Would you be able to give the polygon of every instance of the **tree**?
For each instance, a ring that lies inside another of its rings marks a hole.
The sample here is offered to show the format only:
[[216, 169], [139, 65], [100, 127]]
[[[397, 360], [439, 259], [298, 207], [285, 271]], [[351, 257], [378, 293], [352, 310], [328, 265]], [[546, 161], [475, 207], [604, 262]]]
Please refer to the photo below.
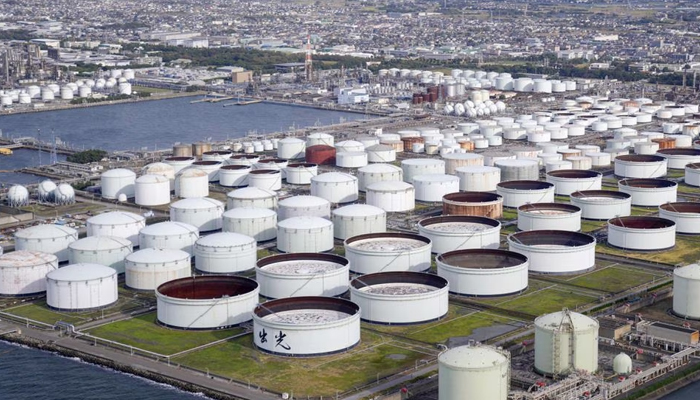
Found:
[[66, 161], [70, 162], [82, 164], [86, 164], [99, 161], [103, 159], [107, 154], [107, 152], [103, 150], [93, 149], [88, 150], [69, 155]]

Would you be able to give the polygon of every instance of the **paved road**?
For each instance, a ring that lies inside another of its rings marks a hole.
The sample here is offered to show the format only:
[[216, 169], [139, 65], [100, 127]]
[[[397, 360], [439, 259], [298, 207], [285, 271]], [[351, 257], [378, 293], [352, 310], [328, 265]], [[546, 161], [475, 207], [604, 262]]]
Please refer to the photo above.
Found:
[[403, 376], [392, 378], [378, 385], [376, 385], [350, 396], [344, 398], [343, 400], [359, 400], [390, 388], [398, 386], [403, 383], [411, 380], [419, 376], [422, 376], [431, 372], [435, 372], [438, 368], [437, 363], [429, 366], [419, 369]]

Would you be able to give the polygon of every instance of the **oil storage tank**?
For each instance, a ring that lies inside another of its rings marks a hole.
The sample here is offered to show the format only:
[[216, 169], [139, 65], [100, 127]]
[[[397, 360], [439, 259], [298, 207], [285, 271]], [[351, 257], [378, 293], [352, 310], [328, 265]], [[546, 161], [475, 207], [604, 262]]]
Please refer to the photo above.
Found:
[[665, 149], [657, 151], [657, 155], [668, 159], [668, 169], [685, 169], [686, 165], [700, 162], [700, 149], [673, 148], [675, 149]]
[[668, 161], [666, 158], [659, 155], [649, 155], [635, 154], [633, 155], [622, 155], [618, 156], [614, 159], [615, 171], [615, 175], [627, 178], [657, 178], [667, 175]]
[[466, 215], [481, 216], [491, 218], [501, 218], [503, 211], [503, 197], [499, 194], [480, 192], [458, 192], [448, 194], [443, 197], [443, 215]]
[[498, 248], [500, 244], [500, 235], [501, 225], [499, 221], [490, 218], [475, 216], [453, 215], [431, 217], [419, 221], [418, 226], [419, 234], [430, 239], [432, 243], [432, 253], [440, 254], [456, 250], [484, 248]]
[[248, 186], [248, 176], [252, 169], [252, 166], [240, 165], [223, 165], [219, 171], [219, 183], [221, 186], [232, 187], [241, 187]]
[[428, 270], [431, 264], [431, 239], [416, 234], [385, 232], [359, 235], [344, 240], [345, 255], [350, 262], [350, 271], [361, 274], [396, 271], [407, 271], [420, 272]]
[[170, 157], [163, 160], [164, 163], [169, 165], [173, 167], [173, 171], [175, 175], [182, 170], [189, 167], [196, 161], [196, 157], [186, 156], [176, 156], [174, 157]]
[[445, 173], [450, 174], [455, 174], [456, 170], [460, 167], [473, 166], [484, 166], [484, 156], [480, 154], [472, 153], [450, 153], [442, 156], [445, 161]]
[[101, 174], [101, 185], [102, 197], [114, 200], [118, 199], [121, 194], [126, 195], [127, 198], [133, 198], [135, 194], [135, 188], [136, 174], [131, 170], [120, 168], [109, 170]]
[[285, 168], [286, 180], [287, 184], [302, 185], [309, 185], [313, 177], [317, 176], [318, 172], [318, 165], [313, 163], [291, 163]]
[[528, 270], [529, 262], [527, 256], [511, 251], [501, 250], [497, 249], [470, 249], [447, 252], [440, 255], [436, 258], [438, 275], [450, 282], [450, 292], [470, 296], [500, 296], [520, 293], [528, 288]]
[[68, 248], [70, 244], [78, 239], [78, 231], [70, 227], [51, 224], [42, 224], [23, 229], [18, 231], [14, 234], [15, 242], [15, 250], [38, 251], [55, 255], [59, 262], [68, 261]]
[[415, 208], [415, 190], [413, 186], [405, 182], [397, 181], [385, 181], [371, 184], [366, 188], [366, 198], [367, 204], [380, 208], [388, 212], [402, 212], [409, 211]]
[[141, 229], [139, 233], [139, 243], [142, 248], [174, 249], [184, 251], [192, 255], [193, 251], [192, 247], [199, 237], [199, 232], [196, 226], [181, 222], [166, 221], [159, 223], [149, 225]]
[[507, 400], [510, 388], [509, 382], [510, 378], [510, 353], [492, 347], [482, 346], [460, 346], [441, 353], [438, 358], [439, 371], [438, 376], [439, 381], [438, 400], [486, 399], [493, 400]]
[[276, 210], [278, 202], [278, 195], [273, 191], [265, 189], [249, 187], [247, 188], [237, 189], [227, 193], [227, 207], [229, 210], [235, 208], [243, 208], [247, 207], [254, 208], [266, 208]]
[[201, 232], [217, 230], [222, 228], [222, 217], [224, 210], [224, 204], [218, 200], [206, 197], [196, 198], [182, 199], [170, 205], [170, 221], [186, 223], [195, 227]]
[[553, 183], [555, 186], [555, 195], [561, 195], [568, 196], [573, 192], [587, 190], [601, 190], [602, 186], [602, 174], [596, 171], [568, 169], [559, 170], [547, 172], [546, 178], [547, 182]]
[[256, 240], [252, 237], [238, 233], [230, 232], [221, 232], [205, 236], [198, 239], [193, 248], [195, 259], [195, 268], [199, 271], [212, 274], [227, 274], [240, 272], [249, 270], [255, 267], [257, 252], [257, 245]]
[[135, 184], [135, 202], [137, 205], [148, 206], [155, 206], [167, 204], [170, 202], [170, 180], [164, 176], [160, 175], [144, 175], [136, 179]]
[[675, 202], [677, 199], [677, 183], [669, 180], [659, 179], [623, 179], [618, 182], [618, 188], [620, 192], [623, 192], [631, 195], [631, 204], [636, 206], [653, 207], [669, 202]]
[[224, 212], [222, 230], [225, 232], [233, 232], [238, 233], [255, 238], [255, 240], [259, 242], [271, 240], [276, 238], [277, 232], [276, 228], [277, 222], [277, 212], [268, 208], [262, 208], [243, 207], [239, 208], [234, 208]]
[[675, 269], [673, 273], [673, 313], [683, 318], [700, 320], [700, 264], [691, 264], [686, 266]]
[[277, 157], [283, 159], [287, 160], [294, 159], [301, 159], [305, 157], [306, 142], [298, 138], [289, 137], [281, 139], [278, 143]]
[[176, 174], [174, 185], [175, 196], [182, 198], [197, 198], [209, 196], [209, 180], [207, 172], [196, 168], [188, 168], [182, 170]]
[[574, 205], [558, 203], [531, 203], [523, 205], [518, 208], [518, 216], [517, 223], [518, 229], [522, 231], [543, 230], [563, 230], [576, 232], [581, 229], [581, 209]]
[[497, 167], [485, 166], [466, 166], [457, 168], [455, 173], [460, 179], [460, 190], [469, 192], [492, 191], [496, 191], [497, 184], [501, 181], [501, 169]]
[[[305, 151], [305, 161], [309, 163], [320, 165], [334, 165], [336, 162], [337, 153], [342, 150], [326, 145], [312, 145], [314, 146], [307, 147]], [[359, 143], [359, 152], [364, 152], [364, 147]]]
[[250, 321], [252, 317], [252, 311], [258, 302], [259, 287], [257, 283], [251, 279], [235, 276], [197, 276], [172, 280], [162, 284], [156, 289], [157, 309], [157, 318], [159, 323], [165, 326], [182, 329], [201, 330], [223, 329]]
[[531, 180], [535, 181], [539, 179], [539, 163], [537, 160], [515, 159], [507, 159], [503, 160], [494, 161], [494, 167], [501, 169], [500, 176], [502, 181], [514, 181]]
[[659, 217], [674, 221], [676, 224], [676, 232], [682, 234], [700, 234], [700, 203], [694, 202], [676, 202], [674, 203], [667, 203], [659, 206]]
[[131, 241], [134, 246], [139, 246], [139, 239], [138, 235], [140, 230], [145, 226], [145, 217], [134, 213], [122, 211], [111, 211], [88, 218], [86, 223], [88, 236], [109, 236], [125, 238]]
[[577, 371], [584, 371], [593, 374], [598, 368], [598, 339], [599, 323], [594, 318], [566, 310], [541, 316], [535, 319], [535, 363], [534, 367], [537, 372], [550, 376], [555, 375], [564, 375]]
[[685, 170], [684, 180], [685, 184], [696, 187], [700, 186], [700, 163], [694, 163], [686, 165]]
[[5, 296], [22, 296], [42, 293], [46, 291], [46, 282], [45, 277], [47, 273], [58, 269], [58, 258], [53, 254], [36, 251], [21, 250], [0, 255], [0, 295]]
[[191, 276], [191, 258], [190, 254], [181, 250], [167, 249], [160, 249], [146, 248], [127, 255], [125, 259], [125, 285], [130, 288], [138, 290], [154, 290], [161, 284], [174, 279]]
[[438, 202], [442, 201], [443, 196], [450, 193], [459, 192], [460, 181], [459, 178], [453, 175], [441, 174], [429, 174], [427, 175], [419, 175], [413, 177], [413, 183], [415, 190], [415, 200], [426, 202]]
[[305, 296], [324, 296], [329, 297], [340, 296], [348, 290], [349, 278], [349, 262], [346, 258], [333, 254], [311, 253], [296, 253], [269, 256], [258, 260], [256, 267], [256, 280], [260, 285], [260, 294], [270, 299], [274, 299]]
[[497, 185], [497, 194], [503, 197], [503, 206], [507, 207], [516, 208], [528, 203], [533, 203], [554, 202], [555, 185], [549, 182], [533, 181], [510, 181], [506, 182], [502, 182]]
[[413, 183], [414, 176], [432, 174], [445, 174], [446, 172], [445, 161], [431, 158], [416, 158], [412, 159], [406, 159], [401, 162], [401, 168], [403, 172], [403, 178], [404, 182]]
[[383, 272], [364, 275], [360, 278], [354, 279], [350, 284], [351, 301], [358, 305], [361, 310], [361, 319], [368, 322], [383, 324], [417, 324], [436, 320], [446, 315], [448, 311], [448, 282], [444, 278], [431, 274], [415, 272]]
[[48, 306], [53, 309], [67, 311], [80, 311], [103, 308], [116, 303], [118, 298], [118, 282], [116, 269], [96, 264], [72, 264], [47, 273], [46, 278], [46, 287], [47, 291], [46, 300]]
[[251, 187], [255, 187], [275, 191], [282, 189], [282, 174], [280, 170], [270, 169], [257, 169], [251, 171], [248, 175], [248, 185]]
[[338, 298], [320, 297], [309, 296], [272, 300], [258, 306], [253, 310], [254, 332], [254, 344], [261, 351], [274, 354], [288, 356], [318, 356], [332, 354], [344, 351], [353, 347], [360, 342], [360, 307], [350, 301]]
[[378, 163], [365, 166], [358, 169], [358, 187], [359, 191], [366, 191], [367, 186], [374, 183], [386, 181], [402, 181], [404, 173], [402, 169], [391, 164], [382, 163]]
[[627, 217], [619, 217], [613, 218], [608, 221], [608, 244], [615, 247], [636, 251], [644, 251], [661, 250], [673, 248], [676, 242], [676, 223], [671, 220], [657, 217], [641, 216], [629, 216]]
[[529, 272], [549, 274], [577, 274], [593, 269], [595, 265], [595, 251], [596, 241], [595, 237], [584, 233], [558, 230], [536, 230], [514, 233], [508, 236], [509, 250], [525, 255], [529, 260]]
[[628, 193], [605, 190], [588, 190], [584, 191], [577, 191], [570, 194], [570, 202], [581, 209], [581, 218], [593, 220], [607, 220], [619, 216], [629, 216], [631, 212], [632, 196]]
[[293, 217], [278, 222], [277, 227], [277, 246], [278, 250], [288, 253], [295, 253], [322, 252], [332, 250], [334, 246], [333, 239], [333, 223], [327, 219], [318, 217]]
[[325, 199], [332, 203], [347, 203], [357, 200], [358, 196], [358, 179], [350, 174], [338, 172], [330, 172], [311, 177], [311, 195], [320, 197]]
[[334, 237], [343, 240], [358, 235], [370, 233], [378, 233], [386, 231], [386, 211], [378, 207], [364, 204], [354, 204], [334, 209], [331, 213], [331, 217], [334, 227]]
[[302, 196], [293, 196], [279, 201], [278, 206], [278, 221], [293, 217], [303, 216], [318, 217], [330, 219], [331, 210], [331, 205], [329, 201], [323, 198], [314, 196], [300, 195]]
[[91, 236], [76, 241], [69, 244], [68, 248], [69, 260], [69, 264], [97, 264], [107, 266], [116, 270], [120, 274], [125, 273], [125, 258], [133, 252], [133, 245], [131, 241], [125, 238], [106, 236]]

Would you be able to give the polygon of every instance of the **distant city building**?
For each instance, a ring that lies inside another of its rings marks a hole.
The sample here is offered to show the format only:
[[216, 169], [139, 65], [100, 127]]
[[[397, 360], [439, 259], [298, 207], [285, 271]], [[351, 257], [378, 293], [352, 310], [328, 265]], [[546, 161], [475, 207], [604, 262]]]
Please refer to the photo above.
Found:
[[594, 69], [602, 70], [606, 70], [610, 68], [610, 63], [591, 63], [589, 67], [589, 69], [595, 70]]
[[356, 104], [365, 103], [369, 102], [369, 95], [366, 88], [340, 88], [338, 94], [338, 104]]
[[40, 45], [44, 45], [50, 48], [60, 48], [60, 40], [54, 39], [31, 39], [31, 43], [39, 44]]
[[231, 73], [232, 83], [244, 83], [251, 82], [253, 79], [253, 72], [251, 71], [236, 71], [238, 72], [233, 72]]

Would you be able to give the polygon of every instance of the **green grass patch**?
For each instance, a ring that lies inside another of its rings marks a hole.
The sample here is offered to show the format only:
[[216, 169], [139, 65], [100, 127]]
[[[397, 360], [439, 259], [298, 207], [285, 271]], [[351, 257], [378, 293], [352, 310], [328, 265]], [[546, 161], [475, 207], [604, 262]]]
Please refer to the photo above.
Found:
[[156, 322], [156, 313], [155, 312], [128, 319], [104, 325], [87, 331], [92, 335], [145, 350], [167, 355], [176, 353], [232, 336], [242, 332], [242, 328], [235, 328], [223, 330], [205, 331], [188, 331], [172, 329], [160, 326]]
[[517, 298], [498, 305], [499, 307], [511, 310], [524, 312], [535, 315], [541, 315], [547, 313], [558, 311], [565, 307], [572, 309], [589, 304], [598, 300], [595, 297], [574, 292], [565, 288], [559, 289], [553, 288], [543, 290], [531, 295], [524, 295]]
[[692, 236], [676, 236], [676, 244], [674, 248], [667, 250], [651, 252], [634, 252], [613, 247], [604, 242], [597, 245], [596, 251], [601, 253], [655, 262], [675, 265], [676, 264], [688, 264], [700, 261], [700, 237]]
[[52, 325], [59, 321], [61, 321], [77, 325], [88, 321], [89, 317], [80, 313], [72, 313], [55, 311], [48, 308], [45, 302], [41, 302], [23, 305], [15, 308], [4, 310], [8, 313], [20, 317], [27, 318]]
[[582, 220], [581, 221], [581, 231], [584, 232], [592, 232], [597, 230], [607, 225], [607, 221]]
[[507, 221], [516, 220], [518, 217], [517, 210], [515, 209], [506, 209], [504, 208], [502, 215], [503, 216], [499, 219], [503, 221]]
[[575, 278], [567, 281], [575, 285], [608, 292], [613, 293], [621, 292], [630, 288], [657, 280], [662, 276], [656, 275], [643, 270], [632, 267], [626, 267], [612, 266], [595, 271]]
[[141, 86], [132, 86], [132, 91], [140, 93], [158, 94], [163, 93], [173, 93], [173, 91], [168, 89], [156, 88]]
[[700, 187], [691, 186], [684, 183], [679, 183], [678, 189], [678, 193], [685, 193], [696, 194], [700, 193]]
[[432, 343], [443, 343], [451, 337], [463, 337], [471, 335], [475, 329], [512, 322], [512, 320], [492, 314], [488, 314], [484, 312], [478, 312], [458, 307], [457, 314], [450, 318], [436, 322], [427, 326], [423, 326], [418, 330], [407, 335], [411, 339]]
[[379, 377], [389, 376], [414, 365], [416, 361], [433, 357], [433, 356], [412, 350], [404, 344], [375, 333], [363, 330], [360, 344], [348, 352], [324, 357], [302, 358], [287, 358], [266, 354], [255, 349], [252, 339], [252, 334], [198, 351], [174, 358], [175, 362], [195, 368], [238, 380], [275, 391], [292, 393], [299, 398], [310, 396], [335, 396], [337, 391], [342, 392], [374, 381]]

